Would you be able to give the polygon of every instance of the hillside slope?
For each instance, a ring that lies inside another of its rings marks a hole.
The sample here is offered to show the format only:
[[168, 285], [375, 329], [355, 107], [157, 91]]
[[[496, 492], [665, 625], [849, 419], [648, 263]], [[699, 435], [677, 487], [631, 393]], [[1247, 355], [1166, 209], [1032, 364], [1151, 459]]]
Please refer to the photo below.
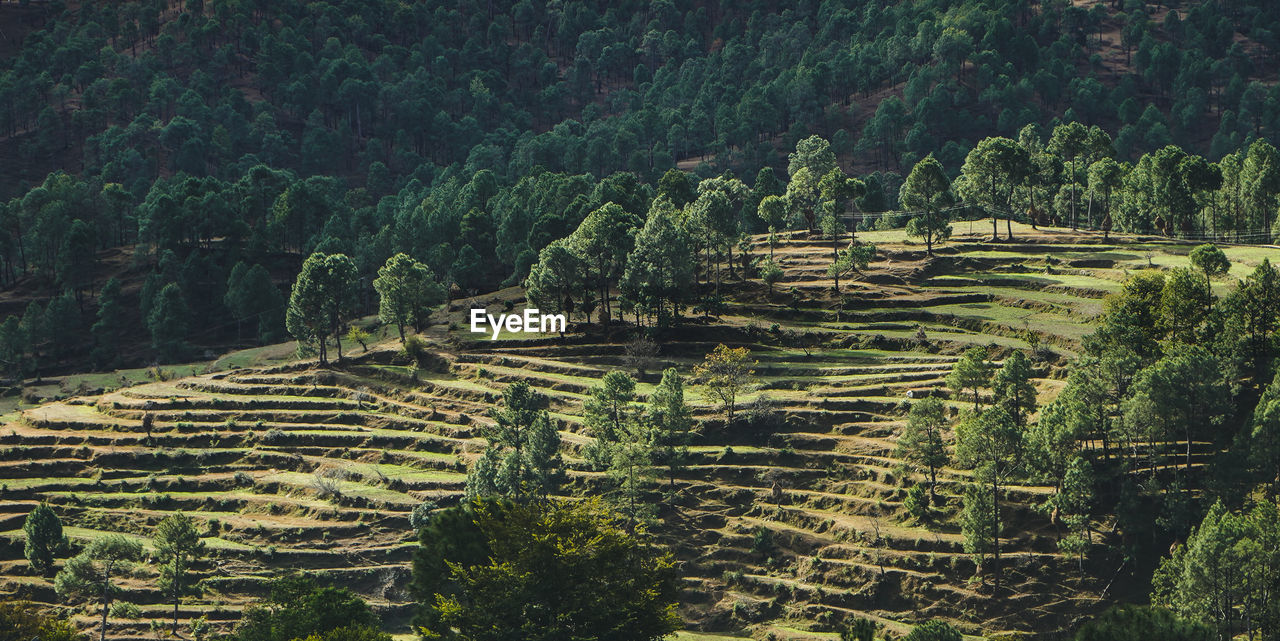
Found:
[[[798, 238], [776, 249], [790, 279], [772, 298], [757, 281], [732, 284], [732, 311], [711, 323], [694, 320], [659, 337], [660, 353], [639, 377], [641, 396], [652, 390], [661, 366], [687, 371], [718, 343], [747, 346], [757, 361], [758, 387], [742, 400], [748, 420], [728, 431], [701, 387], [688, 392], [700, 425], [692, 463], [676, 475], [673, 489], [657, 478], [648, 497], [659, 509], [654, 532], [677, 553], [684, 587], [681, 612], [691, 628], [809, 638], [855, 612], [899, 632], [928, 617], [948, 618], [970, 634], [1069, 630], [1078, 617], [1146, 591], [1144, 570], [1118, 562], [1107, 516], [1095, 522], [1095, 542], [1083, 567], [1058, 552], [1050, 518], [1034, 508], [1052, 488], [1011, 485], [1005, 592], [997, 599], [964, 548], [953, 518], [970, 471], [944, 469], [936, 520], [919, 524], [901, 508], [907, 482], [921, 478], [893, 456], [909, 397], [939, 392], [960, 350], [987, 345], [993, 358], [1037, 345], [1036, 386], [1043, 401], [1057, 394], [1063, 365], [1100, 309], [1100, 296], [1117, 288], [1130, 269], [1184, 265], [1189, 245], [1131, 239], [1104, 244], [1097, 237], [1015, 228], [1025, 243], [990, 245], [965, 235], [961, 224], [959, 238], [931, 260], [895, 232], [865, 233], [882, 251], [862, 279], [846, 286], [844, 310], [837, 316], [825, 273], [826, 247]], [[26, 410], [0, 433], [0, 591], [56, 605], [50, 579], [32, 575], [22, 553], [21, 520], [37, 501], [51, 502], [78, 543], [110, 531], [145, 537], [164, 514], [183, 509], [203, 526], [213, 559], [200, 569], [206, 593], [185, 602], [179, 615], [229, 626], [272, 573], [302, 568], [358, 590], [375, 604], [392, 631], [406, 631], [413, 606], [406, 590], [413, 540], [407, 513], [423, 499], [447, 505], [459, 499], [468, 463], [484, 448], [477, 431], [507, 383], [522, 379], [549, 395], [562, 431], [573, 492], [600, 491], [605, 480], [578, 456], [588, 439], [578, 421], [583, 395], [605, 372], [625, 368], [624, 344], [590, 332], [552, 337], [471, 341], [439, 324], [428, 368], [398, 362], [392, 345], [381, 345], [339, 367], [318, 370], [313, 362], [219, 372], [79, 397]], [[166, 616], [148, 566], [128, 581], [126, 598], [143, 606], [144, 620]], [[495, 311], [516, 294], [506, 291], [455, 305], [448, 314], [458, 328], [469, 304], [490, 304]], [[1228, 247], [1237, 271], [1246, 271], [1271, 250]], [[112, 620], [115, 639], [150, 639], [145, 623]], [[155, 420], [151, 435], [143, 432], [143, 416]]]

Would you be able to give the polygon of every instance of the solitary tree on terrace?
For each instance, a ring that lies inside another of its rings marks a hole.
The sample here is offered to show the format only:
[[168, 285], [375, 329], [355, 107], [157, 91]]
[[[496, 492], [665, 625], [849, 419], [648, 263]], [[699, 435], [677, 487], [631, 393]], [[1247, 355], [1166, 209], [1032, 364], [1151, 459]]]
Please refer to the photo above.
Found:
[[55, 590], [61, 596], [83, 596], [95, 598], [101, 606], [101, 641], [106, 641], [107, 618], [112, 602], [121, 594], [121, 588], [113, 581], [116, 577], [125, 572], [142, 557], [142, 545], [121, 535], [110, 535], [94, 540], [83, 552], [69, 560], [55, 578]]
[[788, 202], [783, 196], [770, 195], [764, 197], [759, 203], [757, 211], [758, 216], [768, 226], [769, 235], [770, 261], [774, 256], [774, 249], [776, 238], [776, 232], [786, 224], [788, 212]]
[[522, 380], [509, 385], [503, 392], [503, 408], [490, 411], [495, 425], [483, 431], [489, 445], [480, 459], [476, 461], [466, 480], [467, 498], [494, 496], [517, 499], [543, 499], [555, 492], [563, 478], [563, 463], [559, 452], [560, 438], [546, 410], [548, 399]]
[[173, 634], [177, 634], [179, 604], [182, 597], [194, 591], [189, 572], [192, 565], [201, 559], [205, 551], [205, 546], [192, 518], [179, 512], [167, 517], [158, 524], [153, 537], [156, 559], [160, 566], [159, 589], [171, 599], [173, 606]]
[[946, 426], [946, 407], [939, 398], [929, 397], [913, 403], [909, 412], [907, 424], [897, 443], [897, 456], [924, 468], [927, 472], [929, 481], [930, 501], [936, 502], [935, 488], [937, 481], [937, 470], [948, 463], [948, 457], [942, 431]]
[[706, 385], [712, 394], [719, 400], [725, 413], [726, 426], [732, 424], [737, 396], [748, 384], [754, 374], [753, 366], [757, 363], [749, 360], [749, 350], [744, 347], [733, 349], [721, 344], [706, 356], [704, 362], [694, 368], [694, 378]]
[[1037, 402], [1036, 389], [1032, 382], [1032, 373], [1030, 361], [1023, 352], [1015, 350], [990, 379], [995, 402], [1005, 409], [1019, 427], [1025, 426], [1030, 416], [1035, 410]]
[[942, 242], [949, 238], [951, 233], [950, 219], [945, 209], [954, 203], [950, 183], [941, 164], [930, 154], [921, 160], [915, 165], [900, 189], [899, 198], [904, 208], [922, 212], [908, 221], [907, 232], [910, 236], [923, 239], [926, 243], [926, 253], [931, 257], [934, 244]]
[[656, 448], [656, 463], [666, 465], [669, 471], [670, 484], [674, 487], [674, 478], [676, 473], [685, 463], [688, 456], [688, 440], [693, 423], [691, 410], [684, 399], [683, 379], [675, 368], [668, 368], [663, 373], [661, 381], [649, 398], [649, 403], [644, 419], [652, 427]]
[[52, 568], [56, 552], [66, 544], [60, 519], [48, 504], [42, 502], [29, 513], [24, 523], [23, 529], [25, 536], [25, 555], [34, 571], [44, 575]]

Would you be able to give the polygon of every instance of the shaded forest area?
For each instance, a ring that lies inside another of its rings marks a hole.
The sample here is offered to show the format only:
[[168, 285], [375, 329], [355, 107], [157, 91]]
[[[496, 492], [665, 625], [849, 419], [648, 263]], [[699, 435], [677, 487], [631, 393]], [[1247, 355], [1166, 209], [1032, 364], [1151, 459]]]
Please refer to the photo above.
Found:
[[[569, 235], [589, 213], [611, 201], [634, 215], [644, 215], [661, 176], [678, 165], [705, 179], [732, 171], [762, 195], [781, 190], [787, 152], [813, 134], [824, 136], [841, 165], [862, 177], [866, 190], [852, 202], [864, 213], [897, 209], [902, 174], [931, 152], [952, 177], [984, 136], [1007, 135], [1031, 149], [1027, 126], [1044, 138], [1064, 120], [1110, 132], [1103, 151], [1095, 139], [1067, 140], [1035, 174], [1043, 183], [975, 203], [1006, 208], [1005, 216], [1052, 222], [1095, 214], [1087, 161], [1112, 156], [1121, 164], [1172, 144], [1215, 161], [1270, 134], [1280, 100], [1266, 70], [1276, 54], [1273, 5], [1243, 2], [1076, 4], [1026, 1], [724, 3], [464, 2], [159, 2], [5, 5], [16, 34], [35, 27], [0, 73], [0, 194], [0, 280], [9, 293], [0, 311], [51, 327], [36, 352], [73, 353], [87, 345], [56, 336], [85, 334], [108, 304], [117, 306], [116, 328], [148, 328], [159, 295], [169, 283], [177, 286], [164, 300], [198, 326], [185, 328], [200, 344], [221, 347], [274, 338], [282, 329], [282, 291], [311, 251], [352, 254], [364, 283], [397, 250], [413, 255], [458, 294], [520, 283], [544, 246]], [[127, 329], [104, 329], [96, 365], [151, 358], [155, 341]], [[1221, 191], [1211, 174], [1164, 197], [1140, 205], [1195, 219], [1207, 194]], [[1196, 236], [1209, 227], [1174, 226], [1158, 211], [1115, 228]], [[765, 231], [754, 194], [741, 205], [740, 232]], [[1251, 241], [1271, 223], [1254, 202], [1242, 227]], [[1187, 153], [1164, 151], [1157, 166], [1167, 178]], [[255, 277], [237, 288], [230, 281], [236, 266]], [[124, 248], [114, 259], [94, 259], [111, 248]], [[1109, 200], [1115, 172], [1101, 177]]]

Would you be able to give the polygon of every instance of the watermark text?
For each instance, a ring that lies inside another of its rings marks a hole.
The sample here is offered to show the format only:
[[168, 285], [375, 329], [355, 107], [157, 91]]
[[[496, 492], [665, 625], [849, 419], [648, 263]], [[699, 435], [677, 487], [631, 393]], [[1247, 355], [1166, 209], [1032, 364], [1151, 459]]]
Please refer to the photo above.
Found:
[[510, 333], [537, 333], [564, 332], [568, 325], [564, 314], [541, 314], [537, 308], [529, 308], [524, 310], [523, 314], [509, 314], [501, 313], [496, 316], [487, 313], [486, 309], [472, 308], [470, 315], [470, 331], [474, 333], [492, 333], [492, 339], [496, 340], [504, 329]]

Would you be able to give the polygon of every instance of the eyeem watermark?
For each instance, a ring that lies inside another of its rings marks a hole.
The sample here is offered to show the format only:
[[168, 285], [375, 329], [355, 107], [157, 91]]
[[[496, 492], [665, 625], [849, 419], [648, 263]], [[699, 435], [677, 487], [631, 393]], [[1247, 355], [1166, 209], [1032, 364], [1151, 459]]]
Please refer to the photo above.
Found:
[[499, 337], [501, 330], [514, 333], [537, 333], [564, 332], [568, 324], [563, 314], [541, 314], [537, 308], [525, 309], [523, 314], [500, 314], [496, 317], [487, 313], [486, 309], [472, 308], [470, 318], [470, 331], [474, 333], [488, 333], [491, 328], [493, 341]]

